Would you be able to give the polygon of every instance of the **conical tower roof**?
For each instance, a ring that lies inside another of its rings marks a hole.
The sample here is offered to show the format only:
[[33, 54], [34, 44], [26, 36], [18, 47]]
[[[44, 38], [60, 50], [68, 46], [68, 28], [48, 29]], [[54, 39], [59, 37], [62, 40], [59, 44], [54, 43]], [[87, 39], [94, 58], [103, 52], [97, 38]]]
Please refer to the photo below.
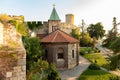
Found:
[[56, 11], [55, 6], [56, 5], [53, 5], [53, 9], [50, 17], [49, 20], [60, 20], [60, 19]]

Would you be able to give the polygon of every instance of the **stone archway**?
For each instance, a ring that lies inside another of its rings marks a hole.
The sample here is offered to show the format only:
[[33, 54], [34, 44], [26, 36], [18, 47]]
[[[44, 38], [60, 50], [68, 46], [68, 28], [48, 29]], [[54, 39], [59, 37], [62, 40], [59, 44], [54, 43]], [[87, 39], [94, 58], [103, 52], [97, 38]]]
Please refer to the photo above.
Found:
[[65, 53], [63, 48], [58, 48], [57, 51], [57, 67], [60, 68], [64, 68], [65, 64], [65, 60], [64, 57], [65, 59], [64, 55], [65, 57], [64, 53]]

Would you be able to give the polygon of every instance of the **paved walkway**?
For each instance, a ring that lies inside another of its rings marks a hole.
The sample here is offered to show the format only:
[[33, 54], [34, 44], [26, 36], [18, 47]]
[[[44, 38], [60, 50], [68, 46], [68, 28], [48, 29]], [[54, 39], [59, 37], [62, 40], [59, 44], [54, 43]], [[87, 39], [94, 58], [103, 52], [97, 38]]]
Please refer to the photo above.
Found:
[[81, 73], [86, 70], [90, 64], [90, 62], [86, 59], [83, 57], [81, 56], [79, 57], [80, 59], [79, 65], [71, 69], [67, 70], [63, 70], [59, 71], [61, 79], [62, 80], [75, 80], [81, 75], [79, 74], [83, 74]]

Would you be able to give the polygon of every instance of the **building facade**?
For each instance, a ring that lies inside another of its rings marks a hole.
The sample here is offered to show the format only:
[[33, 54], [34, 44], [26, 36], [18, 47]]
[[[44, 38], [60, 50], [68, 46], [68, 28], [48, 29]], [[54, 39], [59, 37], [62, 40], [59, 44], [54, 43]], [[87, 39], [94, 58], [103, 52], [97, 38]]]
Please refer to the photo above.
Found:
[[[79, 40], [76, 39], [71, 36], [70, 37], [70, 32], [71, 34], [73, 28], [74, 30], [77, 26], [74, 25], [74, 15], [71, 14], [67, 16], [66, 15], [67, 21], [66, 23], [61, 22], [60, 18], [59, 17], [55, 8], [54, 6], [51, 14], [50, 17], [47, 22], [43, 22], [42, 26], [38, 29], [33, 31], [36, 36], [40, 38], [42, 44], [45, 49], [45, 59], [50, 63], [54, 63], [58, 69], [68, 69], [72, 68], [77, 65], [79, 64]], [[38, 23], [39, 22], [36, 22], [36, 26]], [[32, 25], [32, 22], [31, 23]]]
[[45, 56], [48, 62], [50, 63], [54, 63], [58, 69], [68, 69], [72, 68], [77, 65], [78, 65], [79, 61], [79, 40], [76, 39], [72, 37], [68, 34], [58, 29], [59, 30], [56, 30], [49, 34], [47, 36], [42, 39], [41, 40], [43, 47], [44, 45], [45, 51]]

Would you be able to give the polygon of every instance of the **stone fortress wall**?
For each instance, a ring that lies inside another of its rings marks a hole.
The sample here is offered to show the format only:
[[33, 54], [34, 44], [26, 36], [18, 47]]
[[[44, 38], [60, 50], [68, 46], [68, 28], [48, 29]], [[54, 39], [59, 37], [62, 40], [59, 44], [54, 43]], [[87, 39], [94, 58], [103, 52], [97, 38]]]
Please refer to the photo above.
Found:
[[7, 22], [5, 24], [1, 22], [0, 23], [0, 80], [26, 80], [26, 53], [21, 40], [21, 35], [16, 31], [15, 27]]
[[[74, 15], [72, 14], [66, 14], [66, 22], [60, 22], [60, 23], [57, 27], [61, 30], [69, 34], [72, 32], [72, 29], [75, 29], [77, 26], [74, 25]], [[34, 34], [48, 34], [49, 32], [49, 27], [50, 29], [49, 22], [50, 21], [27, 21], [26, 24], [31, 23], [29, 24], [37, 25], [42, 24], [42, 26], [38, 29], [33, 30]], [[28, 25], [27, 24], [27, 26], [28, 26]]]

